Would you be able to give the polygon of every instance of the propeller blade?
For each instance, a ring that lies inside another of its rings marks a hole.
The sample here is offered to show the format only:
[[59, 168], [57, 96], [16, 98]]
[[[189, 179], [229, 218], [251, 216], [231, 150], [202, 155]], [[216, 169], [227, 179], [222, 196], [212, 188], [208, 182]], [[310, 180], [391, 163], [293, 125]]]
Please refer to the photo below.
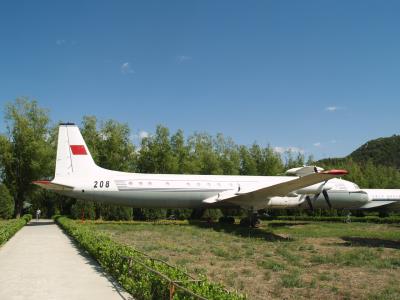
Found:
[[312, 206], [311, 198], [307, 195], [305, 199], [306, 199], [307, 202], [310, 209], [310, 210], [314, 211], [313, 204]]
[[332, 206], [330, 201], [329, 196], [326, 190], [324, 189], [322, 192], [324, 196], [325, 200], [326, 201], [329, 208], [330, 209], [332, 209]]

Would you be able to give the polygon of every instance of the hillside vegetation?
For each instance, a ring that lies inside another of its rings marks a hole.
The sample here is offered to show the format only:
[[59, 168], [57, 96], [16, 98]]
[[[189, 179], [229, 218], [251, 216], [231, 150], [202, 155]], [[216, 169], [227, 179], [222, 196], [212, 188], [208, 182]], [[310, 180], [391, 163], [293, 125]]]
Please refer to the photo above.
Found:
[[355, 182], [363, 188], [400, 188], [400, 175], [399, 171], [400, 167], [400, 136], [396, 135], [389, 137], [381, 138], [369, 141], [354, 151], [349, 155], [343, 158], [330, 158], [321, 160], [315, 163], [325, 168], [343, 168], [348, 170], [350, 174], [346, 176], [346, 179]]
[[377, 165], [382, 165], [395, 168], [400, 169], [400, 135], [394, 135], [390, 137], [379, 138], [374, 140], [369, 141], [354, 151], [348, 156], [357, 162], [364, 162], [370, 160]]
[[318, 163], [325, 165], [341, 165], [348, 162], [348, 161], [352, 161], [360, 164], [364, 164], [369, 161], [375, 165], [379, 165], [389, 167], [396, 169], [400, 169], [400, 135], [394, 135], [390, 137], [384, 137], [368, 141], [357, 149], [347, 156], [343, 158], [329, 158], [318, 161]]

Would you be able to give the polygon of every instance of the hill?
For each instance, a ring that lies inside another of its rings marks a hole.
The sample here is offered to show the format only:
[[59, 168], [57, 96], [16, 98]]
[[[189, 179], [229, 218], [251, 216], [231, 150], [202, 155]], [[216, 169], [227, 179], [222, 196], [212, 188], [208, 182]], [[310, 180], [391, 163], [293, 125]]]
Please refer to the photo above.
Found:
[[373, 140], [369, 141], [357, 149], [348, 156], [357, 162], [365, 162], [371, 159], [373, 163], [377, 165], [383, 165], [393, 167], [400, 170], [400, 135], [394, 135], [390, 137], [380, 138]]
[[392, 167], [396, 169], [400, 169], [400, 135], [394, 135], [390, 137], [385, 137], [372, 140], [367, 142], [354, 151], [349, 155], [343, 158], [331, 158], [320, 160], [318, 164], [338, 165], [348, 159], [351, 159], [356, 162], [360, 163], [364, 163], [370, 161], [376, 165], [381, 165], [389, 167]]

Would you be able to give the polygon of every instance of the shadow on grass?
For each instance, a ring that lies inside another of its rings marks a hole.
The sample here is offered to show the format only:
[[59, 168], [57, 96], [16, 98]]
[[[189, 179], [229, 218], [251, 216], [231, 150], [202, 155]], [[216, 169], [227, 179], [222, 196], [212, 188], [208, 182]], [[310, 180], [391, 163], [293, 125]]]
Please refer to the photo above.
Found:
[[262, 239], [266, 241], [291, 241], [292, 239], [278, 235], [260, 228], [254, 228], [244, 227], [237, 224], [231, 224], [211, 223], [199, 221], [189, 221], [189, 224], [202, 228], [210, 228], [214, 230], [214, 231], [227, 233], [242, 237], [249, 238], [257, 238]]
[[396, 249], [400, 249], [400, 241], [387, 240], [376, 238], [370, 238], [350, 237], [341, 237], [345, 242], [346, 243], [340, 245], [348, 246], [352, 246], [371, 247], [380, 247]]
[[54, 225], [56, 224], [52, 221], [41, 221], [37, 222], [36, 220], [32, 220], [27, 224], [25, 225], [28, 226], [37, 226], [50, 225]]
[[303, 222], [290, 222], [292, 223], [284, 222], [280, 222], [278, 223], [268, 223], [268, 227], [274, 228], [281, 227], [288, 227], [300, 225], [308, 225], [311, 223]]

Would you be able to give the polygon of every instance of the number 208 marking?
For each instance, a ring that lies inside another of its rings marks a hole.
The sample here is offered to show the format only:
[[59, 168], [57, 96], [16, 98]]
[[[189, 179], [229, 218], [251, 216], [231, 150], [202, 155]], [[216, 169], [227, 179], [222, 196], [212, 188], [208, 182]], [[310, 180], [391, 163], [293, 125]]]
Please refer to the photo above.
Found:
[[94, 188], [101, 188], [106, 187], [104, 188], [109, 188], [110, 184], [110, 182], [108, 181], [94, 181]]

